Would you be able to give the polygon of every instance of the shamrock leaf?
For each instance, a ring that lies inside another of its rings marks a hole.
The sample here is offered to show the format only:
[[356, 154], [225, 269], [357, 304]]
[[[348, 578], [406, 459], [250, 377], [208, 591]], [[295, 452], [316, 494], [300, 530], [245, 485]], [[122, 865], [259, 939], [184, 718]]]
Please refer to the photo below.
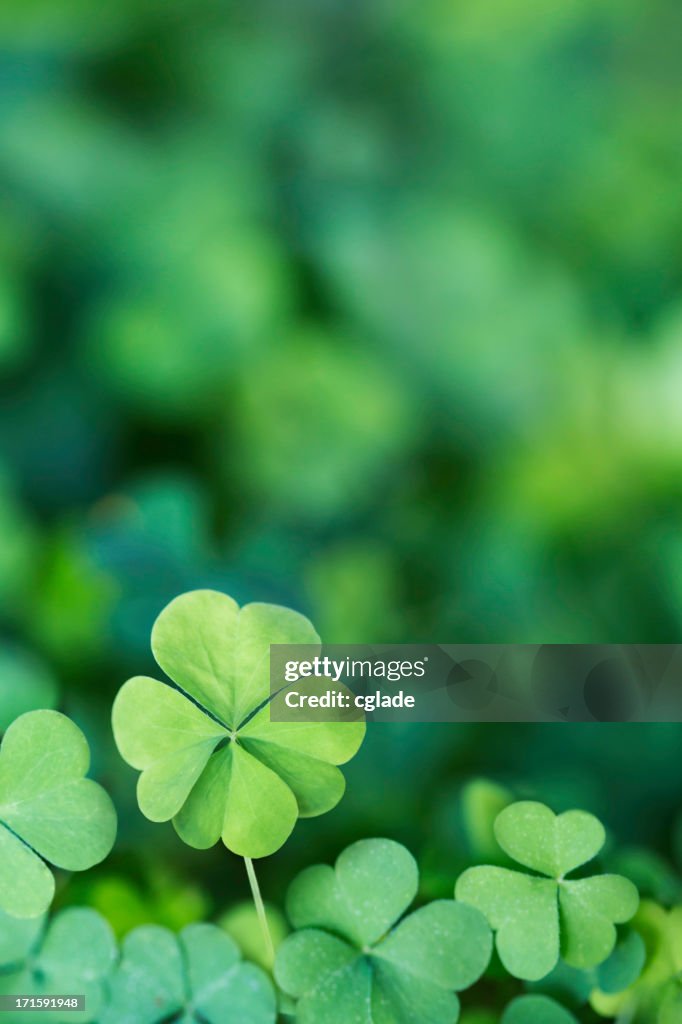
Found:
[[[20, 920], [0, 913], [0, 993], [7, 995], [24, 994], [38, 996], [61, 994], [85, 996], [85, 1009], [60, 1014], [60, 1021], [76, 1020], [86, 1024], [98, 1018], [104, 997], [104, 982], [113, 967], [117, 953], [115, 940], [110, 925], [95, 911], [88, 908], [69, 908], [60, 912], [46, 926], [46, 919]], [[21, 1012], [22, 1020], [42, 1019], [43, 1013]]]
[[213, 591], [196, 591], [178, 597], [161, 613], [152, 632], [152, 649], [159, 665], [175, 683], [177, 688], [144, 676], [131, 679], [121, 688], [113, 708], [113, 729], [123, 759], [142, 772], [137, 788], [141, 811], [152, 821], [172, 820], [177, 832], [188, 845], [204, 850], [221, 839], [230, 850], [245, 857], [265, 857], [280, 848], [291, 833], [299, 816], [316, 816], [333, 808], [342, 797], [346, 783], [337, 765], [347, 762], [357, 751], [365, 734], [364, 722], [323, 723], [270, 721], [268, 703], [270, 695], [269, 652], [271, 643], [320, 644], [309, 620], [288, 609], [268, 604], [250, 604], [241, 609], [230, 597]]
[[518, 802], [502, 811], [495, 821], [496, 838], [503, 850], [516, 861], [537, 874], [529, 874], [500, 867], [484, 866], [471, 868], [461, 876], [456, 885], [456, 898], [483, 911], [495, 932], [499, 956], [507, 970], [517, 977], [533, 981], [544, 977], [554, 968], [561, 956], [569, 965], [579, 968], [593, 967], [607, 959], [615, 947], [617, 935], [614, 925], [629, 920], [637, 910], [639, 897], [634, 885], [622, 876], [606, 875], [567, 881], [566, 875], [591, 860], [600, 850], [605, 840], [604, 829], [596, 818], [584, 811], [570, 811], [557, 816], [546, 806], [532, 802]]
[[86, 778], [90, 757], [88, 745], [81, 731], [66, 717], [55, 711], [33, 711], [18, 718], [6, 732], [0, 748], [0, 908], [17, 917], [37, 917], [48, 908], [54, 893], [54, 878], [45, 861], [67, 870], [84, 870], [103, 860], [112, 848], [116, 831], [116, 814], [110, 799], [100, 785]]
[[417, 894], [419, 869], [406, 848], [385, 838], [359, 841], [343, 851], [333, 868], [322, 864], [307, 869], [294, 881], [288, 893], [287, 908], [291, 923], [299, 930], [284, 940], [277, 954], [274, 973], [280, 987], [297, 1001], [297, 1024], [345, 1024], [353, 1020], [361, 1024], [452, 1024], [458, 1017], [459, 1003], [454, 991], [468, 987], [480, 977], [489, 962], [492, 946], [491, 932], [483, 916], [473, 908], [447, 900], [434, 901], [399, 921]]
[[513, 1000], [506, 1009], [501, 1020], [501, 1024], [577, 1024], [575, 1017], [559, 1004], [549, 997], [542, 995], [526, 995]]
[[275, 993], [268, 978], [260, 968], [244, 962], [234, 941], [217, 926], [206, 924], [194, 924], [186, 927], [178, 936], [159, 926], [143, 926], [130, 933], [123, 942], [121, 963], [111, 979], [109, 1003], [98, 1024], [195, 1024], [275, 1024]]

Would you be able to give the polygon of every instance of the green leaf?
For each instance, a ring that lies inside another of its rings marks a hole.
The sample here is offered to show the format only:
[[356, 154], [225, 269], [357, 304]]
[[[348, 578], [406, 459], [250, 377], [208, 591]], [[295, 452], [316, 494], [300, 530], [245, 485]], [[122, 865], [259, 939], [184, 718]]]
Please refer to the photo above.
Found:
[[13, 720], [30, 711], [45, 708], [53, 708], [58, 700], [58, 687], [57, 682], [50, 670], [37, 656], [21, 650], [3, 646], [0, 650], [0, 733], [6, 730]]
[[320, 815], [335, 806], [344, 794], [345, 782], [337, 766], [354, 757], [364, 737], [365, 723], [270, 722], [268, 702], [270, 696], [269, 655], [271, 643], [320, 644], [312, 625], [298, 613], [274, 605], [252, 604], [240, 609], [230, 597], [213, 591], [195, 591], [176, 598], [160, 615], [152, 632], [152, 647], [157, 661], [179, 689], [143, 676], [131, 679], [121, 688], [113, 707], [113, 730], [122, 758], [142, 772], [138, 785], [138, 799], [142, 812], [153, 821], [171, 820], [183, 841], [202, 850], [221, 840], [236, 854], [253, 858], [268, 856], [284, 845], [299, 816]]
[[121, 962], [111, 981], [111, 998], [99, 1024], [159, 1024], [170, 1019], [202, 1024], [274, 1024], [276, 1015], [274, 991], [266, 974], [257, 967], [242, 961], [237, 944], [219, 928], [205, 923], [186, 926], [178, 937], [165, 929], [155, 926], [144, 926], [133, 931], [124, 941]]
[[230, 729], [238, 729], [248, 715], [268, 698], [270, 690], [269, 647], [274, 643], [319, 644], [319, 638], [308, 620], [290, 609], [268, 604], [249, 604], [241, 610], [232, 598], [214, 591], [196, 591], [175, 598], [159, 616], [152, 631], [152, 650], [159, 665], [173, 681]]
[[[14, 947], [10, 969], [5, 968], [0, 974], [0, 993], [9, 994], [19, 993], [40, 996], [59, 994], [77, 994], [85, 996], [85, 1010], [60, 1013], [60, 1021], [80, 1021], [86, 1024], [97, 1019], [105, 999], [104, 984], [113, 967], [117, 951], [113, 933], [107, 922], [94, 910], [87, 908], [69, 908], [56, 915], [45, 929], [44, 919], [39, 920], [32, 933], [27, 930], [23, 934], [9, 922], [9, 930], [13, 937]], [[27, 1014], [26, 1020], [41, 1020], [43, 1014]], [[0, 931], [8, 924], [8, 918], [0, 918]]]
[[521, 801], [504, 809], [495, 821], [495, 833], [506, 854], [546, 878], [488, 865], [471, 868], [460, 877], [455, 888], [456, 898], [482, 910], [497, 935], [497, 949], [503, 964], [514, 976], [535, 982], [551, 972], [561, 956], [569, 965], [580, 968], [594, 967], [608, 958], [616, 945], [617, 933], [614, 925], [628, 921], [636, 912], [639, 900], [636, 888], [626, 879], [613, 874], [578, 880], [566, 880], [566, 874], [587, 862], [599, 852], [606, 836], [596, 817], [581, 811], [572, 811], [556, 816], [545, 805]]
[[483, 913], [496, 934], [497, 951], [503, 964], [511, 974], [529, 981], [538, 980], [548, 974], [557, 963], [560, 951], [560, 934], [556, 884], [550, 880], [526, 875], [500, 867], [482, 866], [465, 871], [456, 884], [456, 899], [475, 907]]
[[432, 903], [399, 920], [415, 897], [418, 886], [418, 870], [410, 853], [394, 841], [378, 839], [355, 842], [340, 855], [334, 868], [319, 864], [306, 870], [292, 884], [287, 899], [288, 914], [297, 931], [283, 941], [276, 958], [275, 975], [281, 988], [298, 1001], [296, 1016], [297, 1024], [341, 1024], [350, 1020], [371, 1024], [408, 1024], [418, 1019], [432, 1024], [450, 1024], [457, 1019], [459, 1003], [454, 993], [474, 983], [486, 969], [492, 950], [492, 935], [483, 915], [470, 906], [445, 900]]
[[639, 902], [637, 892], [633, 884], [621, 876], [605, 875], [561, 884], [559, 891], [559, 901], [562, 937], [562, 956], [569, 965], [584, 969], [594, 966], [606, 960], [614, 950], [618, 938], [614, 923], [623, 923], [631, 919], [635, 913]]
[[632, 930], [616, 947], [610, 957], [597, 967], [595, 974], [598, 988], [606, 994], [615, 994], [623, 991], [635, 983], [641, 974], [646, 961], [646, 946], [640, 934], [636, 931]]
[[556, 815], [546, 806], [537, 802], [521, 801], [510, 805], [501, 812], [496, 819], [494, 829], [496, 837], [501, 847], [513, 860], [541, 874], [559, 879], [594, 858], [601, 849], [606, 838], [603, 826], [593, 815], [578, 810]]
[[37, 917], [46, 910], [54, 894], [54, 879], [41, 857], [58, 867], [70, 870], [84, 870], [103, 860], [112, 848], [116, 831], [116, 814], [110, 799], [100, 785], [84, 777], [89, 767], [89, 749], [83, 734], [68, 718], [54, 711], [34, 711], [21, 716], [7, 730], [0, 749], [0, 908], [18, 917]]
[[506, 1009], [501, 1020], [501, 1024], [577, 1024], [576, 1018], [569, 1012], [551, 998], [541, 995], [527, 995], [515, 999]]
[[22, 963], [38, 940], [45, 927], [46, 920], [45, 916], [29, 919], [21, 919], [7, 914], [0, 909], [0, 973], [5, 971]]
[[[342, 852], [337, 861], [335, 870], [325, 865], [317, 865], [303, 871], [291, 885], [287, 898], [287, 913], [295, 928], [321, 927], [339, 934], [360, 946], [374, 943], [387, 931], [414, 900], [418, 887], [418, 867], [412, 855], [401, 844], [385, 839], [360, 840]], [[386, 874], [389, 869], [391, 878], [387, 879]]]

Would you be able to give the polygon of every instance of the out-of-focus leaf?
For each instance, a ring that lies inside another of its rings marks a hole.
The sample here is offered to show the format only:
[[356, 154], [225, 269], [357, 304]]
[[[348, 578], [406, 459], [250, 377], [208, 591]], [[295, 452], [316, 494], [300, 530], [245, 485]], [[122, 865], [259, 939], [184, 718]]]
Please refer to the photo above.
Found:
[[56, 711], [32, 711], [16, 719], [4, 735], [0, 753], [0, 908], [18, 917], [31, 918], [43, 915], [52, 900], [55, 886], [54, 879], [45, 861], [67, 870], [84, 870], [103, 860], [112, 848], [116, 832], [116, 813], [110, 799], [101, 786], [85, 777], [89, 767], [90, 753], [85, 737], [71, 721]]
[[[236, 942], [245, 958], [270, 971], [272, 965], [263, 946], [262, 928], [255, 907], [251, 901], [236, 905], [220, 917], [218, 923]], [[289, 932], [284, 915], [273, 905], [266, 904], [265, 907], [269, 928], [275, 952], [279, 947]]]
[[187, 926], [177, 937], [167, 930], [154, 926], [141, 927], [130, 934], [123, 943], [121, 963], [112, 980], [110, 1001], [101, 1018], [101, 1024], [159, 1024], [174, 1017], [186, 1024], [205, 1022], [216, 1024], [275, 1024], [275, 995], [267, 975], [256, 966], [241, 961], [238, 947], [230, 937], [214, 925], [196, 924]]
[[378, 488], [388, 486], [414, 436], [415, 423], [410, 400], [393, 371], [345, 338], [326, 335], [321, 329], [309, 329], [290, 339], [286, 347], [253, 362], [241, 378], [228, 429], [236, 432], [239, 467], [219, 453], [229, 477], [239, 468], [246, 487], [255, 500], [274, 505], [280, 514], [308, 520], [325, 520], [371, 501]]
[[39, 657], [30, 652], [6, 645], [0, 647], [0, 733], [7, 729], [13, 720], [26, 712], [41, 709], [53, 709], [57, 703], [59, 690], [57, 681], [50, 669]]
[[[0, 915], [0, 949], [5, 952], [0, 961], [0, 992], [6, 995], [50, 996], [59, 995], [79, 995], [85, 998], [85, 1006], [78, 1010], [59, 1012], [59, 1021], [80, 1021], [87, 1024], [98, 1019], [105, 1000], [105, 982], [113, 967], [117, 953], [115, 940], [109, 924], [95, 911], [89, 908], [66, 908], [48, 922], [42, 919], [37, 920], [31, 932], [27, 932], [27, 923]], [[30, 1011], [21, 1013], [22, 1020], [41, 1022], [43, 1013]]]

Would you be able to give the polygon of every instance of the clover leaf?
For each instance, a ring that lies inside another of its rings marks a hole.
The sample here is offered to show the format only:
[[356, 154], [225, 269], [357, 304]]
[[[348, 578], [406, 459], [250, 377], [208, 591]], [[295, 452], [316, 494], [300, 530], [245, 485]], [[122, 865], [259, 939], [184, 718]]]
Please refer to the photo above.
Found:
[[519, 997], [512, 1001], [506, 1009], [501, 1019], [501, 1024], [577, 1024], [575, 1017], [561, 1005], [549, 997], [542, 995], [528, 995]]
[[227, 848], [246, 858], [266, 857], [281, 847], [292, 831], [298, 817], [318, 816], [334, 807], [342, 797], [346, 783], [337, 765], [347, 762], [357, 751], [365, 734], [364, 722], [319, 723], [270, 721], [268, 703], [270, 695], [269, 650], [272, 643], [320, 644], [311, 622], [295, 612], [279, 606], [253, 603], [240, 609], [230, 597], [214, 591], [194, 591], [177, 598], [159, 615], [152, 632], [152, 649], [158, 663], [176, 687], [143, 676], [130, 679], [120, 690], [113, 708], [113, 728], [119, 751], [127, 762], [142, 772], [137, 786], [140, 809], [151, 821], [172, 821], [180, 837], [189, 845], [204, 850], [221, 839]]
[[523, 801], [513, 804], [501, 812], [495, 823], [495, 835], [502, 849], [516, 862], [531, 870], [533, 874], [492, 866], [474, 867], [464, 872], [456, 884], [456, 898], [482, 910], [496, 934], [497, 951], [506, 969], [516, 977], [533, 981], [545, 977], [556, 965], [560, 957], [573, 967], [590, 968], [607, 959], [615, 947], [617, 935], [614, 925], [628, 921], [636, 912], [639, 900], [638, 892], [631, 882], [619, 875], [605, 875], [567, 881], [566, 876], [595, 857], [605, 842], [605, 832], [597, 818], [583, 811], [570, 811], [557, 816], [547, 807], [539, 803]]
[[322, 864], [307, 869], [291, 884], [287, 899], [287, 912], [296, 931], [283, 941], [276, 958], [275, 977], [283, 991], [297, 1000], [297, 1024], [345, 1024], [349, 1021], [388, 1024], [451, 1024], [458, 1018], [459, 1004], [455, 991], [471, 986], [487, 967], [492, 949], [492, 935], [483, 915], [470, 906], [442, 899], [429, 904], [400, 919], [418, 893], [418, 868], [407, 849], [386, 838], [356, 841], [341, 854], [334, 868]]
[[[79, 1021], [86, 1024], [98, 1018], [104, 999], [104, 982], [113, 967], [117, 953], [114, 935], [108, 923], [94, 910], [87, 908], [69, 908], [60, 912], [48, 924], [45, 917], [29, 920], [22, 920], [0, 913], [0, 993], [6, 995], [24, 995], [43, 996], [56, 994], [81, 995], [85, 997], [85, 1009], [60, 1012], [59, 1021]], [[41, 1020], [44, 1014], [21, 1011], [21, 1020]]]
[[112, 848], [116, 831], [116, 815], [112, 802], [101, 786], [85, 777], [89, 767], [90, 755], [88, 744], [80, 729], [65, 716], [55, 711], [44, 710], [27, 713], [16, 720], [6, 732], [0, 747], [0, 908], [17, 917], [37, 917], [46, 911], [54, 894], [54, 878], [45, 861], [67, 870], [84, 870], [103, 860]]
[[267, 976], [259, 967], [243, 962], [236, 943], [217, 926], [206, 924], [191, 924], [177, 936], [161, 926], [143, 926], [130, 933], [123, 942], [121, 963], [111, 978], [109, 1003], [98, 1024], [208, 1024], [274, 1024], [276, 1015], [275, 993]]

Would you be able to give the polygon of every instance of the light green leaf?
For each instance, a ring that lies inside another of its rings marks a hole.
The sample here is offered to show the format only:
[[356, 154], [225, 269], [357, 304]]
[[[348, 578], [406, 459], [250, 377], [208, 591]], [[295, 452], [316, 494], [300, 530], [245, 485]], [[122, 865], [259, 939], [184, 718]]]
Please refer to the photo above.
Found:
[[237, 729], [248, 715], [267, 699], [270, 691], [269, 648], [274, 643], [319, 644], [319, 638], [308, 620], [292, 610], [274, 605], [252, 604], [240, 609], [231, 597], [213, 591], [195, 591], [176, 598], [158, 617], [152, 633], [152, 650], [159, 665], [180, 687], [231, 729]]
[[242, 961], [239, 949], [235, 942], [220, 929], [208, 924], [195, 924], [187, 927], [180, 933], [180, 943], [184, 950], [189, 992], [197, 1021], [207, 1020], [211, 1024], [243, 1024], [246, 1020], [252, 1024], [274, 1024], [276, 1009], [275, 995], [266, 974], [256, 966]]
[[413, 857], [402, 845], [386, 839], [370, 839], [351, 844], [338, 858], [335, 871], [322, 864], [305, 870], [292, 885], [287, 898], [287, 912], [295, 928], [322, 927], [342, 935], [361, 946], [374, 943], [383, 936], [413, 901], [418, 890], [418, 869]]
[[138, 798], [143, 814], [154, 821], [167, 821], [179, 812], [217, 745], [229, 733], [178, 692], [151, 678], [137, 677], [128, 681], [119, 692], [114, 703], [112, 715], [113, 726], [121, 754], [128, 763], [142, 772], [138, 785]]
[[388, 961], [406, 975], [413, 974], [444, 989], [463, 990], [473, 984], [485, 970], [492, 953], [492, 934], [483, 915], [468, 905], [447, 900], [439, 900], [420, 908], [399, 924], [376, 949], [374, 955]]
[[282, 779], [261, 762], [235, 743], [227, 752], [231, 763], [228, 770], [229, 780], [222, 837], [226, 846], [234, 852], [245, 857], [265, 857], [282, 846], [293, 830], [298, 816], [297, 802], [291, 790]]
[[293, 750], [274, 744], [252, 740], [243, 740], [243, 747], [284, 781], [294, 795], [297, 805], [297, 817], [313, 817], [323, 814], [332, 809], [339, 803], [345, 791], [345, 778], [337, 767]]
[[567, 881], [564, 874], [585, 863], [598, 852], [604, 841], [604, 828], [592, 815], [574, 810], [558, 816], [543, 805], [531, 802], [520, 802], [503, 809], [495, 823], [495, 833], [505, 852], [522, 864], [549, 877], [541, 877], [491, 866], [476, 867], [465, 872], [456, 883], [456, 897], [482, 910], [497, 933], [497, 947], [501, 960], [510, 973], [529, 981], [538, 981], [552, 971], [561, 955], [568, 964], [580, 968], [593, 968], [610, 956], [618, 939], [615, 924], [626, 922], [635, 914], [639, 901], [637, 890], [627, 879], [614, 875]]
[[[357, 957], [346, 966], [337, 971], [321, 975], [319, 983], [305, 993], [297, 1004], [295, 1018], [297, 1024], [319, 1024], [323, 1021], [327, 1024], [347, 1024], [351, 1021], [355, 1024], [374, 1024], [372, 1009], [373, 972], [367, 960]], [[286, 940], [283, 950], [292, 938]]]
[[35, 946], [45, 927], [46, 917], [39, 917], [28, 919], [22, 919], [14, 917], [0, 910], [0, 972], [12, 967], [16, 967], [25, 960], [31, 949]]
[[66, 870], [84, 870], [103, 860], [113, 846], [116, 829], [116, 815], [109, 797], [99, 785], [84, 777], [89, 767], [89, 749], [83, 734], [68, 718], [54, 711], [35, 711], [22, 716], [7, 730], [0, 749], [0, 840], [3, 856], [0, 861], [0, 907], [20, 917], [34, 917], [46, 911], [54, 891], [54, 882], [41, 857]]
[[510, 805], [497, 816], [494, 828], [496, 837], [503, 850], [515, 861], [546, 876], [560, 878], [594, 858], [605, 842], [605, 831], [598, 819], [584, 811], [569, 811], [557, 816], [543, 804], [527, 801], [521, 801]]
[[109, 1001], [99, 1024], [154, 1024], [180, 1012], [185, 1000], [185, 991], [181, 951], [177, 939], [172, 933], [161, 927], [151, 925], [137, 928], [127, 936], [122, 944], [121, 961], [111, 980]]
[[99, 1024], [159, 1024], [170, 1019], [198, 1024], [274, 1024], [276, 1015], [275, 995], [267, 975], [257, 967], [243, 962], [237, 946], [225, 932], [213, 925], [195, 924], [186, 927], [177, 937], [165, 929], [154, 926], [145, 926], [135, 930], [124, 941], [120, 966], [112, 978], [110, 1003]]
[[42, 915], [49, 906], [54, 896], [55, 886], [54, 877], [45, 863], [26, 845], [0, 823], [0, 908], [10, 914], [27, 918], [34, 918]]
[[633, 884], [623, 877], [614, 875], [604, 875], [577, 881], [563, 882], [559, 888], [559, 902], [561, 926], [562, 957], [569, 965], [583, 969], [591, 967], [604, 961], [611, 955], [616, 945], [617, 935], [614, 923], [623, 923], [631, 919], [636, 912], [639, 901], [638, 893]]
[[[79, 1021], [86, 1024], [98, 1018], [105, 999], [105, 982], [114, 965], [117, 951], [113, 933], [107, 922], [95, 911], [89, 908], [68, 908], [55, 916], [43, 933], [44, 921], [41, 921], [30, 946], [24, 943], [22, 958], [14, 961], [14, 972], [0, 974], [0, 992], [11, 994], [19, 992], [37, 996], [53, 995], [57, 993], [85, 995], [85, 1009], [60, 1013], [60, 1022]], [[41, 1020], [42, 1014], [27, 1014], [26, 1020]]]
[[510, 1003], [502, 1017], [501, 1024], [577, 1024], [576, 1018], [567, 1010], [551, 998], [541, 995], [528, 995], [519, 997]]
[[343, 940], [323, 930], [310, 928], [294, 933], [282, 945], [282, 950], [276, 961], [276, 978], [280, 986], [294, 998], [300, 998], [317, 987], [318, 983], [337, 973], [357, 960], [357, 950]]
[[456, 899], [475, 907], [482, 912], [497, 935], [497, 950], [503, 964], [511, 974], [529, 981], [538, 980], [548, 974], [556, 964], [560, 954], [559, 927], [556, 882], [493, 866], [482, 866], [467, 870], [458, 880], [455, 891]]
[[230, 597], [213, 591], [197, 591], [177, 597], [159, 616], [152, 633], [152, 645], [157, 661], [180, 689], [141, 676], [127, 681], [115, 701], [112, 720], [117, 746], [126, 761], [142, 772], [137, 789], [141, 811], [153, 821], [173, 820], [177, 833], [190, 845], [204, 850], [221, 839], [234, 853], [251, 858], [267, 856], [281, 847], [291, 833], [298, 817], [320, 815], [336, 805], [344, 793], [345, 781], [337, 767], [355, 755], [364, 737], [365, 723], [270, 722], [269, 652], [271, 643], [320, 644], [311, 623], [293, 611], [273, 605], [253, 604], [240, 609]]
[[455, 993], [446, 989], [415, 972], [407, 973], [403, 967], [399, 969], [390, 964], [380, 962], [374, 964], [374, 984], [372, 994], [372, 1017], [374, 1024], [412, 1024], [417, 1020], [437, 1024], [447, 1024], [458, 1019], [459, 1012], [459, 1001]]
[[356, 842], [341, 854], [334, 869], [320, 864], [305, 870], [291, 886], [286, 903], [291, 921], [299, 930], [284, 940], [276, 956], [275, 975], [284, 992], [297, 1000], [296, 1023], [360, 1021], [370, 1024], [413, 1024], [417, 1019], [432, 1024], [454, 1024], [460, 1007], [453, 990], [468, 987], [479, 978], [489, 963], [493, 938], [484, 916], [472, 907], [450, 901], [438, 901], [421, 908], [395, 924], [417, 894], [418, 880], [417, 866], [408, 851], [393, 841], [379, 839]]

